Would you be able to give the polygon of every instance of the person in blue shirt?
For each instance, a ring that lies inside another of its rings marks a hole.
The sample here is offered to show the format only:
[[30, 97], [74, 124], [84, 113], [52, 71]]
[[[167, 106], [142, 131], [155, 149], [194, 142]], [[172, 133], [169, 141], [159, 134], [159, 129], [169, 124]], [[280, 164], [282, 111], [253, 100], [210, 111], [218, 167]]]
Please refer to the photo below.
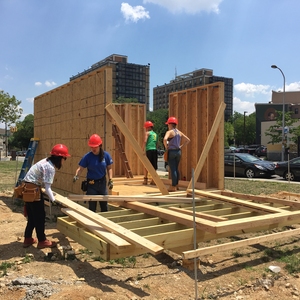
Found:
[[[106, 176], [108, 173], [108, 185], [109, 189], [113, 189], [112, 172], [112, 167], [113, 161], [109, 153], [103, 150], [102, 145], [102, 140], [100, 136], [94, 133], [90, 138], [88, 142], [88, 146], [90, 147], [91, 151], [85, 154], [79, 162], [79, 166], [75, 173], [73, 181], [74, 183], [78, 179], [80, 175], [85, 168], [87, 169], [87, 188], [86, 195], [108, 195], [107, 186], [107, 181]], [[109, 210], [108, 209], [107, 201], [99, 201], [101, 212], [105, 212]], [[89, 201], [89, 210], [96, 212], [97, 206], [97, 201]]]

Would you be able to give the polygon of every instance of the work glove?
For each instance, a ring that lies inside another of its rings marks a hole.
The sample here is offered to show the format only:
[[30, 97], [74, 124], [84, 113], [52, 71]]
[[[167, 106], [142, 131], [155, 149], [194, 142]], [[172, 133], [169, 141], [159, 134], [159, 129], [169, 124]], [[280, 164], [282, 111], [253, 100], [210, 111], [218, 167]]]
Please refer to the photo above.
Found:
[[109, 179], [108, 183], [108, 187], [111, 191], [113, 188], [113, 183], [112, 179]]
[[75, 183], [79, 178], [76, 174], [73, 178], [73, 183]]

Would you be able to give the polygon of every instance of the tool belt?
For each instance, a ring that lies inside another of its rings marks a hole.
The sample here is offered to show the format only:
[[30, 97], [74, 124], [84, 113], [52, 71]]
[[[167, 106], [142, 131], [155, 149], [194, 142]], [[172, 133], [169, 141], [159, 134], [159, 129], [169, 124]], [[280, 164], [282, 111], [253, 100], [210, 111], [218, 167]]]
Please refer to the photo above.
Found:
[[39, 201], [41, 198], [41, 190], [40, 186], [37, 185], [32, 183], [22, 182], [18, 187], [14, 188], [14, 196], [17, 198], [23, 199], [24, 202], [30, 202]]

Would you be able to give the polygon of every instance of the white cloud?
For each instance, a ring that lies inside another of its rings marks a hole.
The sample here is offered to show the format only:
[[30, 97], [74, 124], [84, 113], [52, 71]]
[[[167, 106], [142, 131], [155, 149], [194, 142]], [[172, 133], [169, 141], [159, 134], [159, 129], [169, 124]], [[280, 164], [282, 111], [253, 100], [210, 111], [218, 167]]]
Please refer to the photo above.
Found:
[[142, 19], [150, 19], [150, 16], [148, 10], [147, 12], [143, 6], [136, 6], [134, 7], [130, 5], [127, 3], [122, 3], [121, 6], [121, 11], [126, 21], [131, 21], [137, 23], [137, 21], [141, 20]]
[[269, 94], [271, 93], [270, 86], [268, 85], [256, 85], [248, 83], [242, 83], [234, 85], [234, 89], [238, 92], [241, 92], [246, 94], [246, 96], [250, 96], [252, 97], [256, 94]]
[[48, 87], [52, 87], [58, 85], [53, 81], [45, 81], [45, 85]]
[[288, 91], [299, 91], [300, 89], [300, 80], [299, 82], [295, 82], [288, 85], [286, 85], [285, 90]]
[[251, 114], [251, 113], [255, 112], [255, 104], [252, 102], [247, 101], [243, 101], [240, 99], [236, 97], [234, 97], [233, 100], [233, 111], [235, 111], [243, 114], [246, 110], [247, 114]]
[[143, 0], [143, 3], [151, 3], [163, 6], [164, 7], [173, 13], [177, 13], [184, 12], [190, 14], [195, 14], [202, 11], [210, 12], [219, 13], [219, 7], [220, 3], [224, 0]]
[[[47, 88], [48, 87], [53, 87], [57, 85], [58, 84], [53, 81], [46, 80], [44, 84]], [[44, 83], [39, 82], [35, 82], [35, 86], [42, 86], [43, 84]]]
[[34, 98], [32, 97], [28, 98], [25, 98], [27, 99], [25, 100], [31, 103], [35, 102], [34, 101]]

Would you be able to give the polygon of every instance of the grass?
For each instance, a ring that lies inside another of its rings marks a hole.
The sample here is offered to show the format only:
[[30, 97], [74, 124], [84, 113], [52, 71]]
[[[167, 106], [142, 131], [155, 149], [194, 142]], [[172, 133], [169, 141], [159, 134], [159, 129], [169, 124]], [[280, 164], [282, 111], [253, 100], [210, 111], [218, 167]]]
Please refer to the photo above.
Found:
[[20, 173], [23, 163], [22, 161], [16, 161], [18, 160], [14, 161], [0, 161], [0, 176], [1, 180], [0, 185], [0, 192], [4, 193], [8, 191], [13, 192], [13, 189], [16, 183]]
[[264, 181], [260, 180], [260, 181], [253, 180], [237, 179], [229, 178], [231, 179], [225, 179], [225, 189], [231, 190], [238, 193], [257, 195], [264, 194], [272, 194], [277, 193], [282, 191], [286, 191], [292, 193], [299, 193], [299, 185], [292, 183], [279, 181], [277, 182], [271, 181], [267, 179]]

